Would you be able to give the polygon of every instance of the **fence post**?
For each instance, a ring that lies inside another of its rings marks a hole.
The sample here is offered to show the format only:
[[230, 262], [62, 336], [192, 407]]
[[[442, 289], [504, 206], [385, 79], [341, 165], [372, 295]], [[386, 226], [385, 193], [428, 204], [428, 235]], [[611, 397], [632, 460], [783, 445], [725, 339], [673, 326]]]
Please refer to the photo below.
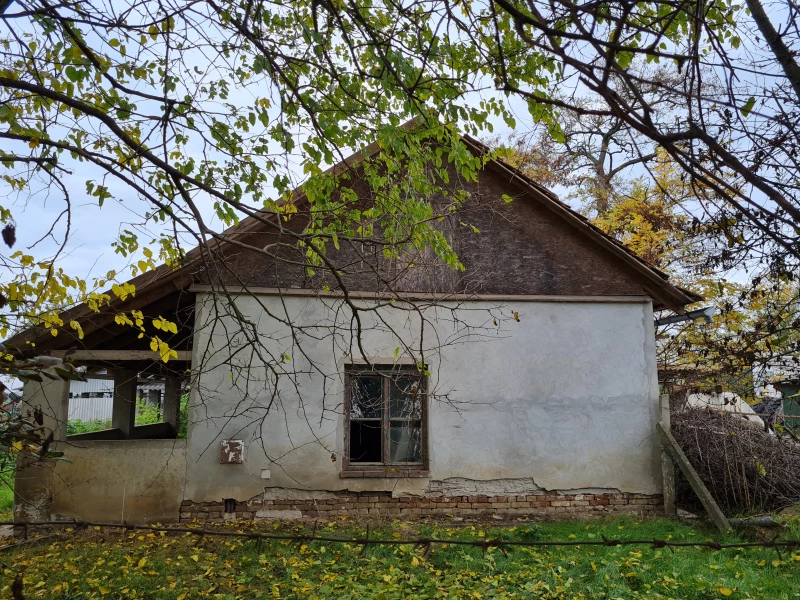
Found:
[[[661, 448], [661, 461], [663, 489], [664, 512], [666, 516], [673, 516], [677, 515], [676, 497], [676, 485], [675, 468], [673, 460], [669, 451], [662, 441]], [[668, 394], [662, 394], [660, 397], [660, 423], [662, 428], [666, 431], [671, 431], [670, 418], [670, 398]]]

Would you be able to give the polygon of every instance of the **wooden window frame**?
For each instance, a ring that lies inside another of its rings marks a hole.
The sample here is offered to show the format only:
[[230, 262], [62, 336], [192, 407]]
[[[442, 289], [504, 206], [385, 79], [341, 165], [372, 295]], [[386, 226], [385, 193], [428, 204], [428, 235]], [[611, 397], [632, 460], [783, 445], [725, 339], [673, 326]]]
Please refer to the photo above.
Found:
[[[428, 384], [427, 377], [419, 372], [415, 367], [410, 367], [383, 365], [375, 365], [371, 368], [358, 365], [351, 365], [345, 368], [344, 402], [344, 450], [340, 478], [394, 478], [429, 477], [428, 432]], [[382, 456], [388, 456], [390, 444], [390, 426], [392, 421], [420, 421], [421, 460], [417, 463], [350, 463], [351, 398], [351, 386], [353, 379], [361, 376], [377, 376], [382, 378], [382, 395], [383, 409], [381, 433]], [[410, 375], [420, 378], [420, 418], [391, 418], [389, 412], [390, 393], [389, 388], [391, 377]]]

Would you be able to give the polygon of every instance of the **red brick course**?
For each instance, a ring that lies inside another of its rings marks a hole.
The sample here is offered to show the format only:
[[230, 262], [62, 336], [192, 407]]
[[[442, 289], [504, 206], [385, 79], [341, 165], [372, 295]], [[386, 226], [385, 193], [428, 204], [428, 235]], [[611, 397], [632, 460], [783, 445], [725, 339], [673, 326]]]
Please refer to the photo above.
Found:
[[587, 517], [626, 513], [654, 516], [663, 514], [663, 496], [624, 493], [563, 495], [543, 494], [520, 496], [484, 496], [392, 497], [390, 493], [369, 493], [339, 492], [335, 498], [292, 500], [257, 500], [236, 503], [236, 513], [225, 514], [222, 502], [198, 503], [187, 500], [183, 501], [179, 521], [220, 521], [233, 518], [253, 520], [259, 511], [299, 511], [304, 518], [324, 519], [342, 516], [366, 516], [389, 519], [401, 517], [479, 517], [486, 516], [546, 518], [555, 519], [562, 517]]

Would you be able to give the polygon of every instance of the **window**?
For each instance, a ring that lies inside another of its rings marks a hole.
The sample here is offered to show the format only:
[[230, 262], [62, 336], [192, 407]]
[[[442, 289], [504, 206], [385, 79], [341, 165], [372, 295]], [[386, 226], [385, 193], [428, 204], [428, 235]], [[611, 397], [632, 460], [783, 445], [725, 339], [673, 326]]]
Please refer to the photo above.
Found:
[[347, 372], [345, 408], [346, 414], [344, 475], [352, 471], [352, 476], [421, 475], [427, 464], [426, 431], [426, 398], [425, 379], [414, 369], [402, 369], [388, 367], [369, 372], [355, 368]]

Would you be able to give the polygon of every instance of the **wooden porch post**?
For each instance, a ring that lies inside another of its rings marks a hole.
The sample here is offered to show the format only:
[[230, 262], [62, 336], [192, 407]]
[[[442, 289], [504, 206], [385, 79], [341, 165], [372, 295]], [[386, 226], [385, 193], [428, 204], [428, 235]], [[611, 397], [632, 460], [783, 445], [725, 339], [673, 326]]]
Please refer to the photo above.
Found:
[[[675, 466], [671, 455], [667, 447], [662, 442], [661, 455], [661, 461], [663, 485], [664, 511], [666, 516], [672, 516], [677, 515]], [[660, 397], [660, 424], [665, 431], [671, 431], [670, 416], [670, 398], [668, 394], [662, 394]]]
[[122, 439], [131, 439], [135, 423], [138, 371], [130, 369], [118, 368], [114, 370], [114, 389], [112, 415], [112, 427], [120, 430]]

